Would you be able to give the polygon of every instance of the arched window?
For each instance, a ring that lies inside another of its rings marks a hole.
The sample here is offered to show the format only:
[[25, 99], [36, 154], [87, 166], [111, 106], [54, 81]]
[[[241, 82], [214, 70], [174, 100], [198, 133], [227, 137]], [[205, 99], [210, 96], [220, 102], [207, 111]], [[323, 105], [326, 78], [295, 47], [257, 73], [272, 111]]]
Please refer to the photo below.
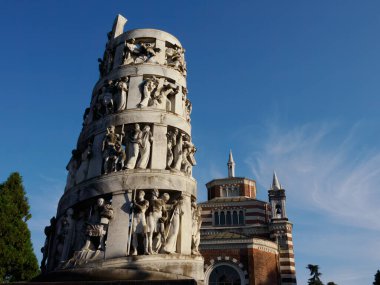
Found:
[[220, 225], [225, 225], [225, 214], [222, 210], [222, 212], [220, 212]]
[[239, 212], [239, 223], [240, 225], [244, 225], [244, 213], [241, 209]]
[[219, 225], [219, 213], [218, 212], [214, 212], [214, 225]]
[[227, 225], [231, 225], [232, 220], [231, 213], [232, 212], [228, 211], [226, 213], [226, 223]]
[[233, 220], [232, 218], [233, 222], [232, 220], [233, 225], [238, 225], [238, 216], [237, 211], [233, 211]]
[[207, 285], [238, 285], [245, 284], [244, 275], [244, 274], [240, 269], [236, 267], [231, 264], [226, 263], [222, 262], [224, 263], [214, 265], [210, 272], [206, 272], [206, 281], [205, 279]]

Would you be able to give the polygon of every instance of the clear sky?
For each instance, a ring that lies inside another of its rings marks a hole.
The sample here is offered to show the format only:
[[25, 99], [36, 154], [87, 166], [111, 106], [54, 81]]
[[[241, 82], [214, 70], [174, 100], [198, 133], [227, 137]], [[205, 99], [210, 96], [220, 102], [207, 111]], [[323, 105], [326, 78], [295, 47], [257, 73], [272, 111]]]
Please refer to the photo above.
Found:
[[206, 200], [205, 182], [226, 176], [228, 152], [231, 147], [237, 165], [235, 174], [256, 179], [258, 186], [258, 199], [267, 200], [267, 192], [274, 169], [287, 192], [287, 212], [294, 225], [294, 243], [298, 284], [306, 284], [308, 263], [320, 265], [324, 282], [333, 281], [341, 285], [371, 284], [376, 270], [380, 268], [380, 96], [380, 1], [323, 0], [213, 1], [101, 1], [3, 0], [0, 9], [0, 81], [1, 85], [0, 122], [1, 139], [0, 158], [0, 181], [4, 181], [12, 171], [19, 171], [23, 177], [33, 217], [29, 223], [35, 251], [39, 257], [44, 238], [43, 229], [55, 213], [58, 200], [63, 192], [66, 179], [66, 166], [81, 129], [83, 111], [89, 105], [91, 91], [99, 76], [97, 58], [102, 55], [107, 35], [118, 12], [128, 18], [126, 29], [155, 28], [164, 30], [176, 36], [186, 49], [189, 95], [193, 105], [192, 121], [193, 140], [197, 147], [197, 163], [193, 175], [198, 181], [199, 200]]

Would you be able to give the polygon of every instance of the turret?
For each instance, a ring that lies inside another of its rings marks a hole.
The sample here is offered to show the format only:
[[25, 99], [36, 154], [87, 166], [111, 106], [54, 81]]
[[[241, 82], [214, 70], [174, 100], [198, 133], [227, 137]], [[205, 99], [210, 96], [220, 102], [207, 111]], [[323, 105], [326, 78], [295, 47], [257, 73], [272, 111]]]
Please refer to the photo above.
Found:
[[269, 200], [271, 206], [272, 214], [272, 219], [282, 219], [287, 220], [286, 209], [286, 198], [285, 189], [282, 188], [280, 183], [276, 174], [274, 171], [273, 176], [273, 181], [271, 187], [272, 188], [268, 190]]
[[230, 178], [235, 177], [235, 163], [233, 159], [232, 151], [230, 149], [228, 164], [227, 162], [228, 170], [228, 177]]

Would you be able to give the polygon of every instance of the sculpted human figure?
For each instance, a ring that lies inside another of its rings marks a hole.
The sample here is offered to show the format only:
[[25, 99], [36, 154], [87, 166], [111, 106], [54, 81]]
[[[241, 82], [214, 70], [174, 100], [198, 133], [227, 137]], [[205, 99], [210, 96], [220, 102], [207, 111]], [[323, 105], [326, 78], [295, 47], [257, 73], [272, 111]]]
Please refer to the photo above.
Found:
[[202, 216], [201, 218], [202, 209], [201, 207], [197, 205], [194, 200], [191, 205], [192, 217], [192, 254], [196, 255], [200, 255], [199, 249], [200, 239], [200, 230], [202, 222]]
[[44, 246], [41, 248], [42, 256], [43, 254], [40, 267], [42, 273], [45, 273], [47, 268], [46, 265], [49, 254], [52, 244], [53, 240], [53, 236], [56, 229], [55, 230], [56, 224], [56, 218], [54, 217], [53, 216], [50, 220], [50, 225], [45, 227], [44, 232], [46, 236]]
[[191, 121], [190, 114], [191, 116], [192, 108], [192, 104], [190, 100], [188, 99], [186, 99], [185, 104], [185, 113], [186, 119], [189, 123]]
[[131, 64], [135, 63], [135, 59], [142, 54], [142, 48], [140, 44], [136, 43], [135, 38], [125, 41], [124, 58], [123, 64], [125, 65], [127, 64]]
[[151, 99], [151, 96], [157, 86], [157, 81], [155, 77], [154, 77], [146, 80], [143, 88], [142, 100], [141, 101], [138, 105], [139, 108], [147, 107]]
[[66, 191], [75, 185], [75, 178], [78, 166], [78, 151], [76, 150], [72, 150], [72, 156], [69, 162], [66, 167], [66, 168], [68, 171], [68, 172], [65, 191]]
[[116, 87], [116, 92], [114, 98], [115, 108], [115, 112], [119, 112], [125, 110], [126, 106], [127, 98], [128, 87], [127, 83], [127, 79], [126, 77], [122, 77], [116, 84], [115, 89]]
[[141, 43], [141, 47], [143, 48], [143, 52], [145, 55], [144, 61], [150, 63], [157, 63], [156, 57], [157, 53], [161, 50], [158, 48], [156, 48], [154, 43]]
[[174, 46], [173, 48], [167, 48], [166, 51], [166, 61], [168, 66], [170, 66], [179, 71], [186, 77], [187, 73], [186, 63], [184, 59], [184, 54], [185, 50], [182, 48], [178, 46]]
[[170, 82], [166, 79], [162, 77], [158, 79], [154, 77], [153, 77], [155, 84], [156, 88], [152, 94], [151, 92], [151, 103], [148, 105], [152, 106], [157, 107], [164, 103], [166, 105], [164, 105], [166, 110], [171, 111], [171, 103], [169, 99], [168, 98], [169, 95], [175, 95], [179, 90], [179, 86]]
[[102, 145], [103, 157], [103, 162], [104, 160], [103, 166], [104, 174], [108, 174], [109, 171], [112, 171], [117, 155], [115, 146], [118, 141], [120, 141], [120, 137], [119, 135], [115, 133], [115, 127], [111, 125], [111, 126], [107, 128], [107, 131]]
[[126, 158], [126, 154], [124, 149], [123, 149], [121, 141], [123, 139], [121, 139], [117, 141], [115, 145], [115, 158], [116, 156], [113, 168], [115, 173], [116, 172], [124, 169], [124, 166]]
[[100, 111], [102, 115], [107, 115], [112, 114], [114, 109], [113, 93], [114, 85], [113, 87], [113, 82], [109, 79], [103, 86], [98, 97], [98, 100], [101, 105], [101, 109]]
[[[106, 204], [103, 198], [99, 198], [94, 209], [91, 217], [87, 226], [86, 233], [86, 242], [81, 251], [95, 250], [99, 250], [104, 251], [105, 249], [105, 238], [108, 228], [109, 221], [113, 218], [113, 209], [110, 204]], [[95, 243], [98, 243], [97, 247]]]
[[81, 157], [81, 162], [77, 172], [77, 174], [75, 178], [76, 179], [76, 183], [79, 183], [84, 180], [87, 176], [89, 165], [90, 160], [92, 155], [92, 142], [90, 139], [87, 144], [87, 145], [86, 149], [82, 152]]
[[174, 129], [174, 131], [169, 131], [167, 134], [167, 168], [170, 169], [174, 160], [173, 149], [176, 144], [176, 142], [178, 134], [178, 129]]
[[181, 170], [183, 155], [182, 156], [183, 148], [183, 136], [185, 135], [180, 133], [177, 138], [177, 142], [175, 146], [174, 147], [173, 152], [174, 160], [172, 169], [179, 171]]
[[187, 136], [183, 142], [182, 160], [181, 163], [181, 170], [186, 174], [190, 176], [192, 173], [192, 166], [196, 165], [196, 161], [194, 155], [196, 151], [196, 149], [193, 143], [188, 140], [190, 140]]
[[[147, 240], [145, 250], [145, 254], [157, 254], [162, 244], [165, 243], [164, 239], [165, 235], [164, 229], [165, 231], [164, 223], [167, 218], [166, 204], [170, 197], [168, 193], [165, 193], [158, 199], [159, 193], [158, 189], [153, 189], [152, 196], [149, 209], [147, 213]], [[155, 242], [153, 242], [153, 237], [155, 234]]]
[[136, 123], [134, 126], [134, 130], [132, 130], [128, 138], [128, 154], [126, 168], [129, 169], [134, 169], [136, 165], [137, 159], [139, 155], [141, 142], [142, 132], [140, 128], [140, 125]]
[[146, 227], [147, 227], [145, 214], [149, 206], [149, 202], [143, 198], [146, 196], [144, 191], [140, 190], [138, 193], [138, 197], [137, 198], [134, 202], [132, 208], [133, 213], [132, 230], [132, 255], [137, 255], [138, 253], [137, 248], [138, 250], [138, 235], [143, 235], [144, 239], [144, 244], [146, 244], [147, 240], [146, 231]]
[[176, 248], [178, 235], [180, 227], [180, 218], [183, 213], [182, 211], [183, 197], [180, 197], [178, 201], [174, 201], [173, 208], [168, 226], [165, 230], [165, 245], [162, 247], [161, 252], [166, 253], [172, 253], [176, 252]]
[[138, 162], [137, 163], [136, 168], [142, 169], [146, 169], [148, 165], [150, 156], [151, 148], [151, 144], [153, 140], [153, 135], [151, 131], [150, 130], [150, 126], [146, 125], [141, 133], [141, 138], [139, 142], [140, 143], [139, 147], [140, 149], [140, 158]]

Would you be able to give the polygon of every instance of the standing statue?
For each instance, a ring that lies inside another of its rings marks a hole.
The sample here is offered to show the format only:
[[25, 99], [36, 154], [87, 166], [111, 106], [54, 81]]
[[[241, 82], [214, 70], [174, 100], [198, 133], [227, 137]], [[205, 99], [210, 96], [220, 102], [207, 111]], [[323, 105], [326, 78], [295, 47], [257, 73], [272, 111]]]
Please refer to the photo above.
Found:
[[167, 169], [171, 169], [172, 164], [174, 159], [173, 150], [173, 149], [176, 144], [176, 142], [178, 134], [178, 130], [177, 128], [173, 131], [169, 130], [167, 134]]
[[58, 220], [56, 230], [56, 246], [54, 254], [54, 267], [60, 266], [63, 261], [67, 259], [67, 256], [71, 247], [72, 237], [72, 230], [74, 225], [72, 215], [73, 215], [73, 211], [70, 207], [63, 216]]
[[77, 150], [72, 150], [72, 156], [68, 164], [67, 164], [66, 168], [68, 171], [68, 172], [65, 191], [66, 191], [75, 185], [75, 179], [78, 166], [78, 157], [79, 155]]
[[191, 121], [190, 117], [192, 110], [192, 104], [190, 100], [188, 99], [186, 99], [185, 104], [185, 116], [187, 121], [189, 122]]
[[180, 133], [178, 136], [176, 145], [174, 146], [173, 150], [173, 154], [174, 158], [173, 165], [172, 169], [175, 170], [179, 171], [181, 170], [183, 155], [182, 156], [183, 148], [183, 138], [184, 134]]
[[107, 131], [102, 145], [103, 159], [103, 168], [104, 174], [107, 174], [114, 169], [112, 169], [117, 156], [115, 146], [118, 141], [120, 141], [120, 137], [119, 135], [115, 133], [115, 126], [111, 126], [107, 128]]
[[182, 214], [183, 216], [182, 207], [183, 201], [183, 197], [181, 196], [178, 201], [174, 201], [173, 208], [173, 209], [169, 223], [165, 231], [165, 245], [162, 247], [161, 252], [166, 253], [172, 253], [176, 252], [177, 240], [180, 227], [181, 219]]
[[145, 214], [149, 206], [149, 202], [143, 198], [146, 196], [144, 191], [140, 190], [138, 194], [137, 200], [135, 200], [132, 206], [133, 215], [132, 224], [131, 231], [132, 229], [132, 246], [133, 248], [132, 255], [137, 255], [138, 253], [138, 235], [143, 235], [144, 243], [145, 244], [147, 243], [146, 228], [147, 226]]
[[144, 62], [151, 63], [158, 63], [156, 59], [157, 52], [160, 52], [160, 48], [156, 48], [154, 43], [141, 43], [141, 47], [143, 48], [143, 52], [145, 56], [144, 61]]
[[148, 78], [145, 82], [143, 89], [142, 99], [140, 103], [138, 105], [139, 108], [142, 108], [147, 107], [150, 102], [152, 98], [152, 94], [156, 88], [157, 86], [157, 81], [155, 77], [151, 78]]
[[191, 176], [192, 172], [192, 166], [196, 165], [196, 161], [194, 155], [196, 151], [196, 148], [192, 142], [190, 142], [188, 137], [185, 137], [184, 141], [183, 142], [183, 147], [182, 156], [181, 169], [184, 173], [190, 176]]
[[125, 110], [126, 106], [127, 98], [128, 87], [127, 83], [127, 79], [126, 77], [122, 77], [116, 84], [115, 86], [116, 92], [114, 97], [115, 111], [115, 112], [119, 112]]
[[115, 157], [114, 164], [113, 168], [114, 172], [125, 169], [125, 166], [124, 166], [126, 158], [126, 154], [124, 148], [123, 150], [122, 141], [122, 137], [121, 135], [120, 140], [117, 141], [115, 145]]
[[86, 242], [81, 250], [84, 251], [89, 251], [89, 250], [93, 251], [97, 250], [104, 251], [105, 249], [105, 237], [107, 233], [109, 221], [113, 218], [113, 207], [109, 204], [105, 204], [104, 198], [99, 198], [88, 223], [86, 231]]
[[146, 169], [148, 165], [150, 157], [151, 149], [151, 144], [153, 140], [153, 136], [151, 131], [150, 130], [150, 126], [146, 125], [141, 133], [140, 146], [140, 158], [138, 162], [137, 163], [136, 168], [142, 169]]
[[101, 116], [112, 114], [114, 111], [114, 103], [113, 99], [114, 87], [112, 80], [108, 80], [103, 86], [100, 91], [100, 93], [98, 97], [98, 101], [100, 105], [98, 105], [99, 111]]
[[43, 254], [40, 267], [42, 274], [44, 274], [46, 272], [47, 266], [46, 266], [48, 258], [51, 248], [53, 240], [53, 236], [55, 232], [56, 222], [56, 218], [54, 217], [53, 216], [50, 220], [50, 225], [45, 227], [44, 232], [46, 236], [44, 246], [41, 248], [42, 256]]
[[[156, 254], [160, 249], [161, 245], [165, 243], [165, 230], [164, 223], [167, 219], [167, 215], [166, 204], [170, 198], [169, 194], [165, 193], [158, 199], [159, 193], [158, 189], [154, 189], [152, 193], [152, 197], [150, 202], [150, 206], [147, 213], [147, 240], [145, 248], [145, 254]], [[153, 236], [155, 240], [153, 241]]]
[[139, 155], [141, 142], [142, 132], [140, 129], [140, 125], [136, 123], [135, 126], [134, 130], [132, 130], [128, 138], [128, 152], [126, 168], [129, 169], [134, 169], [136, 165], [137, 159]]
[[192, 219], [192, 247], [191, 247], [193, 256], [194, 255], [200, 255], [199, 249], [200, 239], [200, 230], [202, 222], [202, 218], [201, 216], [202, 210], [201, 206], [198, 206], [195, 201], [191, 203]]
[[81, 158], [81, 162], [77, 172], [77, 174], [75, 178], [76, 184], [77, 184], [86, 179], [89, 167], [89, 163], [92, 155], [92, 142], [93, 141], [89, 140], [86, 148], [82, 153]]

